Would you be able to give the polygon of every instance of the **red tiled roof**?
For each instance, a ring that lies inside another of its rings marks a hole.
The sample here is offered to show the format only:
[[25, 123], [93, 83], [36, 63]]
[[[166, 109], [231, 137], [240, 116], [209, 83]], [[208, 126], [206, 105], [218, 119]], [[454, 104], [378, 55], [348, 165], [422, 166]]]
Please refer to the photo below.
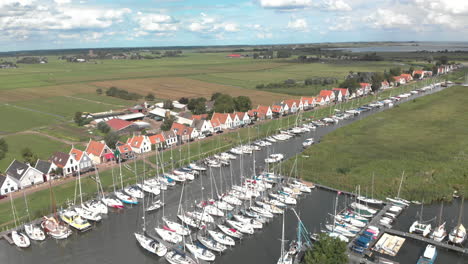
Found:
[[294, 103], [296, 103], [296, 107], [298, 106], [296, 100], [292, 99], [287, 99], [289, 100], [285, 100], [284, 103], [285, 104], [290, 108], [292, 107]]
[[148, 137], [150, 141], [151, 144], [155, 144], [160, 143], [165, 141], [164, 135], [161, 133], [159, 134], [153, 135]]
[[249, 110], [247, 113], [248, 115], [252, 117], [255, 116], [256, 112], [257, 114], [257, 110], [255, 109], [251, 109], [253, 110]]
[[87, 154], [92, 154], [96, 156], [101, 156], [106, 145], [104, 143], [91, 140], [90, 141], [86, 149]]
[[395, 76], [392, 78], [396, 81], [400, 82], [402, 78], [403, 80], [404, 78], [400, 76], [399, 76]]
[[241, 57], [241, 54], [230, 54], [226, 56], [229, 57], [233, 57], [237, 58]]
[[361, 88], [366, 88], [371, 86], [371, 84], [367, 83], [360, 83]]
[[348, 91], [349, 92], [347, 88], [334, 88], [331, 90], [336, 91], [341, 91], [342, 96], [344, 96], [348, 95]]
[[413, 76], [415, 74], [423, 75], [424, 73], [424, 71], [422, 70], [417, 70], [413, 72]]
[[172, 125], [171, 130], [174, 131], [175, 134], [179, 135], [183, 135], [185, 130], [185, 134], [187, 130], [187, 126], [184, 125], [176, 122], [175, 121]]
[[268, 109], [271, 107], [267, 106], [260, 106], [262, 105], [258, 106], [257, 111], [259, 113], [261, 113], [265, 115], [268, 113]]
[[222, 113], [214, 113], [212, 117], [212, 121], [214, 119], [218, 119], [220, 123], [221, 124], [225, 124], [227, 119], [229, 115], [230, 114]]
[[[236, 113], [231, 113], [229, 114], [232, 120], [234, 120], [237, 115]], [[239, 118], [239, 117], [238, 116], [238, 118]]]
[[127, 127], [131, 125], [132, 125], [132, 123], [128, 121], [116, 118], [115, 118], [105, 122], [113, 129], [113, 130], [118, 131]]
[[281, 112], [282, 108], [282, 106], [280, 105], [273, 105], [272, 108], [272, 112], [278, 113]]
[[191, 119], [194, 120], [198, 120], [207, 119], [208, 115], [209, 114], [203, 114], [199, 115], [192, 115]]
[[315, 99], [315, 97], [302, 97], [301, 99], [303, 103], [306, 102], [310, 105], [311, 104], [312, 104]]
[[136, 148], [140, 148], [142, 143], [143, 143], [144, 139], [144, 136], [135, 136], [133, 137], [128, 139], [127, 142], [131, 147]]
[[333, 93], [333, 91], [332, 90], [321, 90], [319, 94], [320, 97], [328, 97], [326, 96], [331, 97]]
[[119, 145], [118, 148], [118, 149], [120, 153], [124, 153], [131, 152], [132, 150], [131, 146], [128, 144], [121, 144], [123, 145]]
[[243, 120], [245, 116], [247, 113], [248, 112], [235, 112], [235, 113], [241, 121], [242, 120]]
[[212, 118], [210, 121], [213, 127], [217, 127], [221, 126], [221, 124], [218, 118], [214, 119]]
[[73, 148], [72, 148], [70, 152], [70, 156], [71, 155], [73, 156], [74, 154], [75, 160], [79, 162], [81, 159], [83, 155], [83, 151]]

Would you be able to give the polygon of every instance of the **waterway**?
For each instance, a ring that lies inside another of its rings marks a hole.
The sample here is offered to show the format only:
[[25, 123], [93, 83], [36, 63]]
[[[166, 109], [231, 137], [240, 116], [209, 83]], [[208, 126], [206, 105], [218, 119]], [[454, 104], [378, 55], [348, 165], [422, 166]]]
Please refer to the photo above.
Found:
[[428, 51], [432, 52], [443, 51], [468, 51], [468, 42], [419, 42], [415, 43], [395, 43], [395, 45], [368, 46], [360, 47], [350, 47], [330, 48], [327, 50], [341, 50], [347, 52], [407, 52]]
[[[151, 255], [140, 248], [133, 236], [134, 232], [141, 230], [142, 222], [142, 206], [134, 206], [118, 211], [111, 211], [107, 217], [100, 223], [96, 224], [93, 230], [80, 234], [76, 232], [67, 240], [59, 241], [48, 239], [41, 243], [33, 242], [31, 247], [27, 249], [22, 249], [9, 245], [4, 241], [0, 241], [0, 263], [28, 264], [33, 263], [61, 264], [65, 263], [88, 264], [96, 263], [105, 264], [132, 264], [167, 263], [165, 259]], [[254, 168], [253, 162], [255, 158], [255, 170], [258, 172], [264, 169], [264, 160], [269, 154], [281, 152], [288, 158], [293, 156], [302, 151], [302, 143], [306, 138], [314, 137], [317, 142], [323, 136], [338, 128], [361, 119], [367, 116], [386, 109], [386, 107], [365, 112], [353, 119], [340, 121], [338, 125], [319, 128], [314, 132], [296, 137], [286, 142], [279, 142], [252, 155], [246, 155], [233, 161], [230, 167], [218, 168], [212, 170], [213, 185], [210, 179], [210, 172], [185, 185], [182, 206], [187, 211], [198, 201], [211, 197], [212, 185], [215, 193], [216, 186], [220, 193], [233, 183], [239, 184], [241, 174], [247, 177], [252, 176]], [[263, 264], [276, 263], [280, 253], [281, 223], [281, 217], [277, 217], [262, 230], [244, 239], [234, 247], [218, 257], [215, 263], [231, 264], [238, 263], [256, 263]], [[300, 215], [306, 227], [312, 232], [319, 231], [328, 214], [333, 212], [333, 205], [336, 194], [325, 190], [315, 190], [310, 194], [303, 197], [295, 208]], [[161, 216], [175, 220], [183, 186], [179, 185], [166, 191], [164, 196], [166, 207], [162, 210], [147, 215], [147, 231], [155, 237], [154, 227], [162, 225]], [[426, 246], [414, 241], [407, 240], [396, 259], [402, 263], [414, 263]], [[396, 229], [407, 230], [420, 207], [412, 206], [400, 216], [396, 224]], [[293, 240], [296, 236], [297, 219], [290, 209], [286, 214], [286, 239]], [[466, 257], [440, 250], [439, 255], [440, 263], [468, 263]], [[450, 228], [457, 216], [458, 210], [457, 202], [445, 206], [444, 215]], [[424, 219], [438, 215], [438, 205], [425, 206]], [[344, 195], [340, 199], [340, 206], [344, 203], [346, 199]], [[468, 207], [464, 219], [468, 219]], [[404, 100], [410, 100], [421, 94]], [[176, 152], [173, 157], [178, 157]]]

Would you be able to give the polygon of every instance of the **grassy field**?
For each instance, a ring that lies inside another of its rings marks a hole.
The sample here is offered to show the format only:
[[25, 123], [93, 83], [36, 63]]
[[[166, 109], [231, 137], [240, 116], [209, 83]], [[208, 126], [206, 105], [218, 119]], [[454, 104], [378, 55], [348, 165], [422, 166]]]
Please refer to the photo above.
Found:
[[38, 127], [53, 124], [59, 122], [61, 119], [57, 116], [49, 115], [44, 113], [38, 112], [16, 107], [11, 105], [4, 104], [0, 104], [0, 120], [3, 120], [0, 124], [0, 134], [7, 133], [16, 132], [30, 129], [34, 127]]
[[28, 147], [37, 155], [39, 159], [48, 159], [53, 153], [57, 151], [61, 151], [68, 152], [71, 147], [65, 144], [48, 138], [43, 136], [37, 135], [21, 134], [16, 135], [12, 135], [4, 137], [4, 138], [9, 146], [9, 149], [5, 158], [0, 161], [0, 171], [5, 171], [11, 162], [15, 159], [22, 160], [21, 155], [21, 150], [26, 147]]
[[[465, 192], [468, 188], [468, 156], [466, 152], [468, 145], [468, 128], [467, 123], [468, 97], [459, 95], [467, 93], [467, 87], [457, 86], [438, 93], [420, 98], [339, 129], [323, 138], [320, 144], [311, 147], [298, 157], [300, 174], [303, 179], [345, 190], [352, 191], [359, 184], [363, 193], [367, 186], [370, 193], [371, 176], [375, 174], [375, 191], [378, 197], [395, 196], [401, 175], [404, 170], [406, 175], [401, 194], [403, 198], [429, 201], [441, 199], [451, 199], [451, 193], [455, 189]], [[294, 160], [289, 160], [286, 165], [291, 166]]]

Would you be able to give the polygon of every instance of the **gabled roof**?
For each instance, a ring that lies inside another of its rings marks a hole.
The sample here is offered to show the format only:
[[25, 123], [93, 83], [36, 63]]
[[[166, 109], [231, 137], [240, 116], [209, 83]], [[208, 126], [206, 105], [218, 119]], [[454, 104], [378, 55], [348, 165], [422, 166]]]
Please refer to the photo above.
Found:
[[193, 131], [193, 127], [189, 127], [179, 123], [175, 122], [174, 122], [171, 128], [172, 131], [174, 131], [174, 133], [180, 136], [185, 135], [190, 135], [192, 132]]
[[154, 145], [152, 144], [157, 144], [165, 141], [165, 139], [163, 133], [159, 133], [161, 134], [151, 135], [153, 136], [148, 136], [149, 139], [151, 144]]
[[176, 134], [171, 130], [169, 131], [164, 131], [163, 133], [165, 140], [176, 137]]
[[113, 130], [118, 131], [128, 127], [132, 125], [132, 122], [131, 122], [117, 118], [115, 118], [105, 122], [113, 129]]
[[191, 119], [194, 120], [206, 120], [208, 118], [208, 114], [202, 114], [200, 115], [192, 115]]
[[86, 151], [87, 154], [92, 154], [95, 156], [101, 156], [106, 146], [105, 143], [100, 142], [96, 141], [90, 140], [87, 147], [85, 151]]
[[10, 176], [18, 180], [20, 180], [29, 167], [28, 165], [19, 161], [15, 160], [14, 160], [7, 169], [6, 171], [6, 175], [9, 176]]
[[321, 96], [317, 97], [316, 98], [316, 102], [321, 102], [323, 99], [323, 97], [319, 97]]
[[223, 113], [213, 113], [212, 117], [212, 121], [214, 119], [218, 119], [221, 124], [225, 124], [227, 119], [229, 116], [229, 114]]
[[73, 148], [72, 148], [70, 152], [70, 155], [74, 156], [72, 155], [74, 155], [75, 160], [79, 162], [81, 159], [83, 155], [83, 151]]
[[248, 116], [247, 112], [235, 112], [235, 113], [241, 121], [242, 120], [243, 120], [246, 114]]
[[57, 167], [64, 168], [67, 163], [70, 157], [70, 155], [63, 152], [56, 152], [51, 156], [50, 161], [53, 162]]
[[400, 81], [402, 80], [400, 79], [405, 79], [403, 77], [399, 76], [393, 76], [393, 78], [394, 80], [399, 82]]
[[306, 101], [309, 105], [313, 103], [315, 99], [315, 97], [301, 97], [301, 100], [304, 104]]
[[425, 71], [421, 70], [415, 70], [414, 72], [413, 70], [413, 75], [417, 74], [422, 75], [423, 75]]
[[259, 105], [257, 109], [257, 112], [265, 115], [267, 114], [269, 109], [271, 109], [270, 106], [265, 106]]
[[384, 83], [385, 85], [389, 85], [388, 80], [387, 82], [386, 80], [382, 82], [382, 86]]
[[251, 111], [250, 109], [247, 113], [250, 117], [254, 117], [256, 115], [257, 111], [256, 109], [252, 109]]
[[133, 137], [128, 139], [127, 142], [131, 147], [136, 148], [140, 148], [145, 138], [145, 136], [135, 136]]
[[361, 88], [366, 88], [371, 86], [371, 84], [367, 83], [360, 83]]
[[2, 186], [6, 179], [6, 176], [2, 175], [0, 175], [0, 188]]
[[292, 99], [287, 99], [289, 100], [286, 100], [282, 103], [286, 104], [289, 108], [292, 108], [293, 105], [296, 104], [296, 108], [298, 106], [296, 100]]
[[282, 111], [282, 106], [280, 105], [274, 105], [271, 107], [272, 111], [272, 112], [279, 113]]
[[125, 143], [123, 144], [121, 144], [117, 146], [118, 149], [120, 153], [125, 153], [132, 152], [132, 149], [130, 145]]
[[210, 121], [213, 127], [217, 127], [221, 126], [221, 123], [218, 118], [213, 119], [213, 117]]
[[330, 97], [332, 96], [334, 92], [331, 90], [321, 90], [319, 94], [320, 97], [328, 97], [326, 96]]
[[239, 118], [240, 117], [236, 115], [238, 114], [234, 113], [229, 113], [229, 115], [233, 121], [236, 117], [237, 116], [237, 118], [241, 119]]
[[344, 96], [348, 95], [349, 91], [347, 88], [334, 88], [331, 90], [336, 91], [341, 91], [342, 96]]
[[52, 165], [50, 162], [42, 160], [37, 160], [35, 167], [38, 170], [44, 174], [47, 174], [49, 171]]

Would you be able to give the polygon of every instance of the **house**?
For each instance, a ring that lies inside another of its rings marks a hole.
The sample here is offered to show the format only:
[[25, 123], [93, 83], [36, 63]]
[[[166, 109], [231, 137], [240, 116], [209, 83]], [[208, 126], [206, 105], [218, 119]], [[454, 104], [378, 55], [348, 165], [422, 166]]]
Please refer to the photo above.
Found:
[[241, 126], [247, 125], [250, 124], [251, 121], [249, 116], [247, 112], [237, 112], [234, 114], [236, 114], [239, 120]]
[[112, 151], [103, 141], [101, 142], [90, 140], [85, 151], [91, 159], [94, 164], [100, 164], [108, 162], [115, 160], [115, 158]]
[[210, 120], [199, 119], [195, 119], [192, 125], [200, 134], [205, 134], [205, 135], [214, 133], [215, 131], [212, 125], [212, 122], [208, 121]]
[[151, 151], [151, 144], [147, 136], [143, 135], [139, 135], [141, 136], [132, 136], [134, 137], [128, 139], [127, 142], [127, 144], [129, 144], [134, 152], [139, 154], [149, 152]]
[[[321, 97], [317, 97], [315, 98], [316, 104], [319, 104], [317, 105], [322, 106], [328, 103], [326, 102], [325, 98]], [[327, 97], [326, 99], [328, 99]]]
[[132, 148], [129, 144], [122, 142], [118, 142], [116, 145], [116, 149], [117, 149], [121, 160], [124, 160], [122, 161], [133, 159], [135, 156], [135, 154]]
[[16, 191], [20, 189], [16, 180], [9, 176], [0, 175], [0, 195], [5, 195], [11, 192], [12, 192]]
[[276, 104], [271, 107], [272, 113], [274, 117], [279, 117], [283, 115], [284, 114], [284, 110], [282, 105], [280, 104]]
[[55, 152], [49, 159], [49, 161], [53, 163], [56, 167], [60, 168], [64, 171], [61, 173], [65, 176], [73, 174], [79, 171], [79, 164], [76, 159], [75, 161], [74, 155], [72, 155], [62, 152]]
[[41, 160], [37, 160], [35, 167], [35, 168], [41, 172], [45, 181], [49, 179], [50, 179], [51, 174], [54, 174], [55, 172], [56, 166], [52, 163], [48, 161]]
[[193, 120], [204, 120], [208, 119], [208, 114], [202, 114], [200, 115], [192, 115], [191, 118]]
[[74, 158], [79, 164], [79, 169], [81, 173], [84, 173], [90, 171], [94, 169], [94, 166], [91, 159], [87, 153], [83, 151], [79, 150], [75, 148], [72, 148], [69, 154], [74, 157]]
[[152, 146], [154, 145], [156, 149], [163, 149], [166, 147], [165, 142], [164, 134], [162, 133], [157, 134], [148, 136], [149, 139]]
[[338, 98], [339, 101], [344, 101], [349, 99], [350, 97], [350, 93], [348, 89], [346, 88], [333, 88], [332, 91], [334, 91], [336, 96], [338, 90], [341, 93], [339, 93], [341, 97], [342, 98]]
[[412, 77], [415, 79], [420, 79], [420, 80], [424, 78], [425, 76], [425, 71], [421, 70], [416, 70], [412, 72]]
[[393, 77], [394, 81], [394, 86], [406, 84], [406, 79], [401, 77], [402, 76], [395, 76]]
[[287, 114], [293, 114], [297, 112], [298, 111], [298, 107], [296, 103], [296, 100], [292, 99], [288, 99], [288, 100], [283, 101], [283, 104], [287, 106], [287, 110], [286, 112], [286, 108], [284, 112]]
[[257, 108], [257, 116], [259, 115], [265, 118], [266, 119], [272, 119], [273, 115], [272, 111], [270, 106], [265, 106], [259, 105]]
[[213, 119], [213, 118], [210, 120], [211, 126], [212, 127], [214, 132], [221, 131], [222, 131], [222, 127], [221, 123], [218, 118]]
[[306, 110], [313, 108], [314, 104], [314, 98], [312, 97], [301, 97], [300, 100], [303, 106], [303, 109]]
[[138, 130], [138, 127], [136, 126], [131, 122], [118, 118], [114, 118], [104, 122], [114, 131], [120, 134], [126, 133]]
[[10, 191], [15, 190], [22, 189], [35, 184], [41, 183], [48, 180], [48, 178], [43, 176], [43, 173], [28, 164], [24, 163], [14, 160], [7, 169], [5, 173], [7, 178], [10, 177], [10, 179], [6, 179], [10, 185]]
[[424, 71], [424, 76], [427, 77], [432, 77], [433, 76], [433, 72], [431, 71]]
[[229, 114], [230, 116], [232, 121], [232, 125], [233, 129], [235, 127], [239, 127], [241, 124], [241, 122], [238, 115], [235, 113], [231, 113]]
[[438, 67], [437, 73], [438, 75], [443, 74], [447, 73], [446, 72], [446, 68], [443, 66], [439, 66], [441, 67]]
[[233, 123], [232, 119], [230, 115], [226, 113], [213, 113], [212, 117], [212, 121], [214, 118], [215, 120], [218, 119], [220, 123], [222, 130], [227, 129], [229, 129], [233, 127]]
[[381, 82], [381, 89], [383, 90], [391, 88], [390, 84], [389, 82], [385, 80], [386, 81]]
[[365, 95], [369, 94], [372, 90], [371, 85], [370, 83], [360, 83], [360, 89], [357, 90], [361, 91], [359, 93], [359, 95]]
[[178, 140], [177, 139], [177, 135], [171, 130], [169, 131], [162, 132], [167, 146], [170, 147], [176, 144], [177, 144]]
[[408, 83], [413, 80], [413, 76], [412, 78], [411, 74], [401, 74], [400, 76], [405, 79], [406, 83]]
[[240, 54], [230, 54], [225, 57], [229, 58], [242, 58], [242, 55]]
[[191, 126], [193, 122], [192, 115], [189, 113], [182, 113], [184, 114], [179, 114], [176, 118], [176, 122], [182, 124], [184, 124], [188, 126]]
[[320, 97], [325, 98], [325, 101], [326, 103], [333, 102], [337, 99], [335, 95], [334, 91], [330, 90], [321, 90], [319, 94]]
[[174, 117], [178, 115], [178, 114], [179, 113], [175, 112], [161, 108], [156, 108], [150, 111], [149, 112], [149, 116], [154, 118], [157, 120], [161, 120], [169, 116], [174, 116]]

